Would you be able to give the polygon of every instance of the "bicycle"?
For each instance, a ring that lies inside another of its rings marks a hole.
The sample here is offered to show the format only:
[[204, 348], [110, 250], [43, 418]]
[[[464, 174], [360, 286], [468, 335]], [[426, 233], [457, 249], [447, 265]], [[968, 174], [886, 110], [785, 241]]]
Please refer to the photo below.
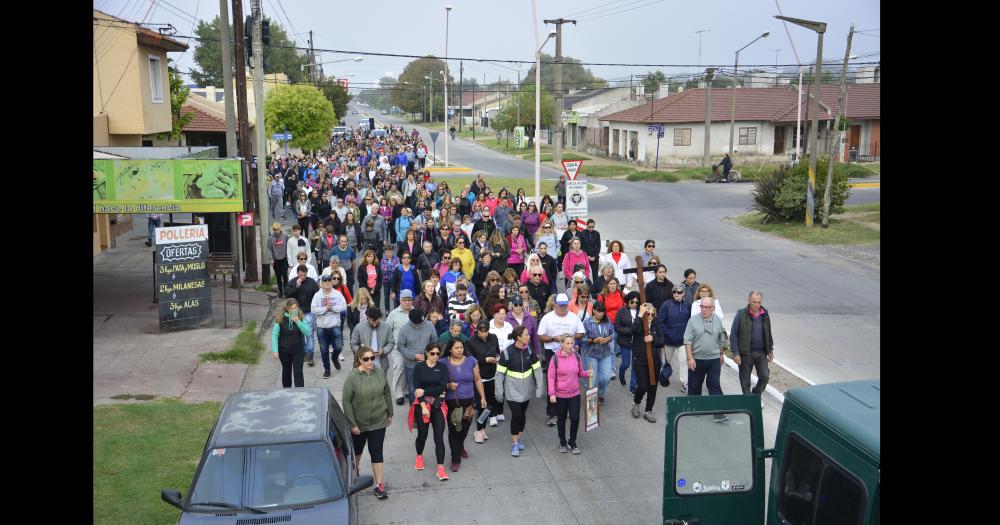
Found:
[[723, 180], [722, 173], [718, 164], [712, 164], [712, 171], [706, 178], [705, 182], [708, 183], [739, 182], [741, 179], [741, 175], [739, 171], [731, 168], [729, 172], [728, 180]]

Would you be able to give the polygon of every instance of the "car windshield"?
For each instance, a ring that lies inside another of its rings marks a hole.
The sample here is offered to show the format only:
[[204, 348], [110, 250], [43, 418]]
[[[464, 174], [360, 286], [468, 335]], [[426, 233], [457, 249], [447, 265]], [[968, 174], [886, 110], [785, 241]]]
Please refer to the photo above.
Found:
[[[301, 504], [343, 497], [344, 492], [331, 456], [330, 449], [326, 443], [317, 441], [300, 443], [248, 447], [218, 448], [211, 450], [200, 472], [190, 496], [190, 502], [219, 502], [258, 508]], [[201, 506], [195, 505], [193, 510], [202, 510]]]

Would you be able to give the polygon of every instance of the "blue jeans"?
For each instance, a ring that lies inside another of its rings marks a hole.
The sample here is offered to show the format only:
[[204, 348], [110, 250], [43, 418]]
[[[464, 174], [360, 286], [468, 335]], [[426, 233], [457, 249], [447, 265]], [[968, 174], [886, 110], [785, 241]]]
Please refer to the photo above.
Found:
[[[384, 308], [383, 312], [390, 312], [393, 308], [391, 302], [391, 287], [390, 283], [382, 283], [383, 299]], [[386, 316], [389, 314], [385, 313], [382, 315]], [[379, 298], [372, 298], [377, 301]]]
[[[331, 354], [328, 348], [332, 345], [332, 359], [339, 365], [338, 359], [342, 350], [343, 342], [343, 334], [341, 326], [326, 328], [318, 328], [317, 333], [320, 348], [320, 352], [324, 371], [330, 372], [330, 362]], [[337, 366], [338, 370], [341, 367]]]
[[413, 403], [415, 398], [414, 395], [415, 388], [413, 383], [414, 379], [414, 368], [404, 367], [404, 374], [406, 383], [406, 387], [408, 392], [407, 397], [410, 404]]
[[147, 218], [147, 230], [148, 228], [147, 238], [148, 242], [152, 243], [155, 228], [160, 227], [162, 223], [162, 219]]
[[688, 395], [692, 396], [701, 395], [703, 381], [707, 380], [707, 386], [709, 395], [723, 395], [720, 383], [721, 364], [719, 358], [713, 358], [709, 359], [695, 359], [696, 366], [695, 370], [689, 372], [689, 378]]
[[314, 355], [314, 336], [316, 332], [315, 315], [311, 312], [305, 313], [305, 319], [309, 324], [311, 332], [310, 335], [305, 337], [305, 343], [304, 347], [306, 354], [306, 359], [311, 359]]
[[599, 397], [603, 398], [610, 380], [613, 376], [614, 361], [615, 357], [613, 353], [609, 353], [605, 358], [595, 358], [587, 356], [584, 357], [584, 368], [589, 370], [592, 365], [596, 373], [598, 388], [599, 386]]
[[632, 350], [630, 346], [624, 345], [620, 347], [621, 362], [619, 368], [618, 374], [620, 378], [624, 376], [624, 372], [631, 366]]

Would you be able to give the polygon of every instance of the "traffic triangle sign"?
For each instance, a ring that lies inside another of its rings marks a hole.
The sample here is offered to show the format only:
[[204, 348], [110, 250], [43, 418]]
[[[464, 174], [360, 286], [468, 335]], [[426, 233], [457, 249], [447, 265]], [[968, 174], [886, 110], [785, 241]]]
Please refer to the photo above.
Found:
[[562, 163], [565, 172], [569, 180], [575, 180], [579, 172], [582, 167], [583, 161], [581, 160], [575, 160], [571, 161], [567, 160], [563, 160]]

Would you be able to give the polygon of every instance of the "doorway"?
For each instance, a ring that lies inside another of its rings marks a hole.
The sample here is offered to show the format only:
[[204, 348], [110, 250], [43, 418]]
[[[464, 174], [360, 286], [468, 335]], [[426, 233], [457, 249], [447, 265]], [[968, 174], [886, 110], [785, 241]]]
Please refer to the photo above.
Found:
[[774, 155], [780, 155], [784, 154], [785, 149], [786, 135], [786, 127], [782, 126], [775, 127], [774, 146]]

